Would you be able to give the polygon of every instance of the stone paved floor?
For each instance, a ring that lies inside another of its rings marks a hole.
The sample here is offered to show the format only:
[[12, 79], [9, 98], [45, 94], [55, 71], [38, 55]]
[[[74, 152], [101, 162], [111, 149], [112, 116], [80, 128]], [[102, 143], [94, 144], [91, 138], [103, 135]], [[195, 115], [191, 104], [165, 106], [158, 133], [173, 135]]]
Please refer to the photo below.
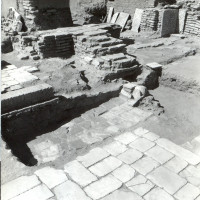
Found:
[[[120, 135], [116, 136], [111, 142], [103, 146], [94, 148], [84, 155], [78, 157], [74, 160], [64, 165], [62, 169], [56, 169], [52, 167], [46, 167], [35, 171], [33, 175], [29, 176], [22, 176], [3, 185], [2, 188], [2, 200], [58, 200], [119, 200], [117, 199], [134, 200], [200, 200], [200, 157], [197, 155], [181, 147], [166, 139], [162, 138], [155, 134], [141, 127], [131, 131], [125, 131]], [[114, 116], [108, 115], [107, 117], [110, 119]]]

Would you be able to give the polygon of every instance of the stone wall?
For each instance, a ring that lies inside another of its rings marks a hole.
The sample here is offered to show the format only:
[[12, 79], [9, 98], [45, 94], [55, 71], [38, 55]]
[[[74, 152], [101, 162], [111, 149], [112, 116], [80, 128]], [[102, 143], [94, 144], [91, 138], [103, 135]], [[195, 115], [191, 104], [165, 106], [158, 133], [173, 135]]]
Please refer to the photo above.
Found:
[[135, 11], [135, 9], [138, 8], [145, 9], [143, 8], [153, 7], [154, 5], [154, 0], [140, 0], [136, 1], [130, 0], [108, 0], [107, 5], [108, 9], [110, 7], [114, 7], [114, 12], [122, 12], [129, 13], [133, 18]]
[[54, 28], [72, 26], [72, 22], [71, 13], [69, 6], [69, 1], [63, 0], [59, 0], [59, 5], [60, 6], [56, 5], [55, 2], [58, 4], [57, 0], [56, 2], [51, 0], [48, 4], [47, 0], [23, 0], [24, 15], [26, 26], [29, 28], [33, 28], [41, 30], [54, 29]]
[[42, 58], [55, 57], [61, 57], [66, 58], [71, 57], [74, 53], [74, 46], [73, 42], [72, 35], [67, 33], [63, 33], [61, 34], [49, 34], [41, 36], [39, 41], [37, 44], [37, 49], [36, 49], [40, 56], [44, 57]]
[[159, 11], [155, 9], [146, 9], [143, 14], [140, 28], [142, 32], [143, 31], [157, 31], [158, 24], [159, 18]]
[[196, 12], [197, 13], [193, 12], [188, 12], [187, 15], [185, 27], [184, 33], [192, 35], [195, 35], [200, 37], [200, 13]]

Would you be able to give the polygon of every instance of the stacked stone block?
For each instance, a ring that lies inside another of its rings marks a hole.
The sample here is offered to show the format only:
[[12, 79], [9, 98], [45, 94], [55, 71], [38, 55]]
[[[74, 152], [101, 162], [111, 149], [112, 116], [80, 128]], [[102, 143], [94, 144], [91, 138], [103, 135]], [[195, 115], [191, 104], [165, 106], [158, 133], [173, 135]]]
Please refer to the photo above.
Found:
[[159, 19], [159, 11], [154, 9], [146, 9], [143, 14], [141, 24], [141, 31], [157, 31], [157, 27]]
[[200, 37], [200, 19], [199, 15], [192, 12], [188, 12], [185, 26], [185, 30], [184, 33], [192, 35], [196, 35], [196, 36]]
[[37, 50], [39, 54], [40, 55], [44, 58], [53, 57], [60, 57], [67, 58], [73, 55], [74, 54], [74, 50], [73, 41], [71, 34], [65, 33], [67, 34], [64, 33], [60, 34], [54, 34], [42, 35], [44, 36], [40, 37], [40, 40], [37, 45]]

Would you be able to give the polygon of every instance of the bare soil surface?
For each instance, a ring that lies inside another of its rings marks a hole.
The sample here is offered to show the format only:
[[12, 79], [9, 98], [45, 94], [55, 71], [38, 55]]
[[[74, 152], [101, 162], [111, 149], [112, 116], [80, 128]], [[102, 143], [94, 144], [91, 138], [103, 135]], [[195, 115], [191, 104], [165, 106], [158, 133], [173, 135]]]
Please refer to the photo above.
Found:
[[151, 118], [144, 123], [144, 127], [148, 128], [150, 131], [154, 132], [163, 137], [167, 138], [180, 145], [192, 140], [200, 134], [200, 122], [199, 118], [200, 114], [200, 96], [193, 94], [176, 90], [168, 87], [160, 86], [160, 87], [150, 92], [154, 97], [154, 98], [159, 100], [160, 104], [164, 107], [165, 113], [158, 117], [156, 116]]
[[200, 94], [200, 54], [196, 54], [195, 56], [190, 56], [186, 58], [184, 58], [168, 65], [164, 66], [163, 73], [161, 79], [161, 84], [178, 90], [190, 92], [196, 94], [196, 93]]

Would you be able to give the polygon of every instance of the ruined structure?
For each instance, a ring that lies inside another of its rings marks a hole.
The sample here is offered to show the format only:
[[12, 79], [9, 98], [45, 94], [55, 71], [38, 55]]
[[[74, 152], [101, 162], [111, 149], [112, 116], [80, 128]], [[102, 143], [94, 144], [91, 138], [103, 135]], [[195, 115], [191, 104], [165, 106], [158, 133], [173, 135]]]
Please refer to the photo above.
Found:
[[[10, 4], [10, 5], [14, 5], [11, 7], [16, 7], [16, 9], [22, 16], [24, 20], [25, 26], [29, 29], [33, 28], [33, 29], [37, 30], [52, 29], [60, 27], [63, 27], [72, 26], [73, 22], [72, 21], [71, 13], [69, 5], [69, 0], [60, 0], [56, 1], [52, 0], [18, 0]], [[7, 2], [8, 1], [3, 1], [3, 5], [9, 4]]]
[[[2, 17], [2, 77], [1, 96], [2, 141], [3, 157], [2, 190], [3, 200], [40, 199], [108, 200], [145, 199], [151, 200], [176, 199], [181, 200], [184, 195], [190, 199], [196, 200], [200, 198], [199, 175], [200, 157], [167, 140], [164, 136], [174, 139], [175, 143], [182, 142], [184, 134], [193, 139], [195, 134], [199, 134], [200, 124], [198, 118], [200, 111], [196, 110], [195, 95], [200, 95], [200, 83], [193, 80], [198, 75], [200, 58], [199, 53], [200, 48], [197, 37], [191, 36], [200, 36], [199, 1], [151, 0], [35, 0], [9, 0], [8, 15]], [[172, 88], [180, 85], [176, 93], [171, 92]], [[179, 76], [181, 67], [186, 78]], [[180, 94], [181, 91], [187, 91], [190, 95]], [[197, 176], [191, 178], [190, 170]], [[172, 87], [166, 89], [164, 84]], [[190, 55], [193, 59], [185, 58]], [[164, 178], [169, 176], [169, 181]], [[171, 71], [177, 72], [171, 75]], [[191, 190], [195, 193], [187, 192]], [[183, 111], [186, 106], [187, 110]]]

